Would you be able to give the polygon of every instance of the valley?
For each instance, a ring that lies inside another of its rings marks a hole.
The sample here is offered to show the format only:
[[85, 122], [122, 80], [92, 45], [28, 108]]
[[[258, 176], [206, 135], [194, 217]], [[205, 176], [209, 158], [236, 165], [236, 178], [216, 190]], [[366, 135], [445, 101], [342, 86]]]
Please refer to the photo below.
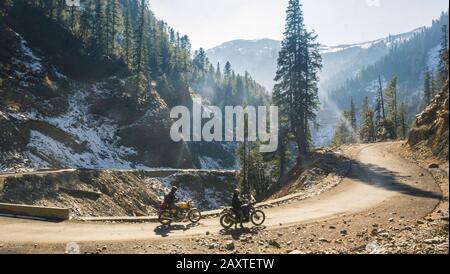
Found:
[[[215, 37], [205, 32], [220, 20], [183, 22], [196, 25], [191, 36], [176, 29], [153, 9], [158, 4], [148, 0], [91, 0], [68, 6], [65, 1], [7, 0], [0, 3], [0, 254], [296, 254], [449, 254], [448, 178], [449, 174], [448, 10], [424, 16], [430, 23], [425, 26], [422, 21], [409, 32], [395, 34], [364, 42], [325, 46], [320, 38], [340, 29], [335, 22], [316, 31], [310, 24], [311, 10], [300, 0], [287, 0], [285, 18], [267, 17], [264, 22], [282, 26], [276, 39], [251, 39], [253, 32], [210, 49], [193, 47], [200, 39], [210, 44]], [[352, 22], [344, 33], [333, 33], [339, 41], [359, 31], [375, 32], [346, 14], [344, 19]], [[228, 38], [229, 20], [213, 31]], [[370, 17], [377, 11], [366, 3], [362, 9]], [[240, 212], [248, 222], [238, 229]], [[231, 21], [247, 20], [237, 12]], [[382, 26], [384, 34], [395, 28], [387, 24]], [[354, 7], [339, 8], [336, 12], [346, 13]], [[393, 16], [384, 5], [376, 8]], [[201, 10], [191, 10], [193, 16]]]

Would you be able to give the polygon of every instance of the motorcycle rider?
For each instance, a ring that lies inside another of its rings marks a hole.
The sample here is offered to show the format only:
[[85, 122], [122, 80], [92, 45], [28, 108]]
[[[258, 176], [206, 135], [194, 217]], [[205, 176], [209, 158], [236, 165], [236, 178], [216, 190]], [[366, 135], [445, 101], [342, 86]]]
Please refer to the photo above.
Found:
[[[243, 224], [244, 214], [242, 206], [243, 204], [240, 198], [240, 191], [239, 189], [235, 189], [233, 194], [232, 203], [232, 208], [235, 215], [236, 215], [238, 219], [239, 217], [240, 227], [243, 228]], [[237, 227], [237, 224], [236, 225]]]
[[175, 194], [177, 192], [178, 188], [175, 186], [173, 186], [170, 192], [164, 197], [164, 201], [167, 205], [171, 213], [174, 208], [176, 210], [176, 214], [178, 214], [178, 208], [175, 204], [178, 200], [178, 199]]

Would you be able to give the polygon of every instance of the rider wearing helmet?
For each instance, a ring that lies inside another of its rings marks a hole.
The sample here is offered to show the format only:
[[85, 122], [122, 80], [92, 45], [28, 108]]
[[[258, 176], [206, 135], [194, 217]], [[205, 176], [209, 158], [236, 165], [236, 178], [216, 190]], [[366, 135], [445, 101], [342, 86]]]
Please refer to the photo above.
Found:
[[164, 198], [165, 203], [166, 203], [170, 210], [174, 209], [178, 209], [177, 208], [175, 204], [177, 201], [178, 200], [175, 194], [177, 192], [178, 188], [175, 186], [173, 186], [171, 190]]
[[232, 207], [233, 211], [235, 214], [239, 219], [240, 225], [242, 229], [243, 226], [243, 221], [244, 215], [242, 207], [243, 204], [240, 198], [240, 191], [239, 189], [235, 189], [233, 194], [232, 203]]

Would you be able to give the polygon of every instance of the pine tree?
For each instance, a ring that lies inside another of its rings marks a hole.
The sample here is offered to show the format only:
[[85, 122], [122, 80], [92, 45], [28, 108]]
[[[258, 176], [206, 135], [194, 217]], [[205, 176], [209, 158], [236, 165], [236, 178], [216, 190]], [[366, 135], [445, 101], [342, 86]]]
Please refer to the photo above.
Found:
[[407, 123], [407, 110], [404, 102], [402, 102], [400, 107], [399, 114], [399, 122], [401, 137], [403, 140], [407, 138], [407, 132], [408, 128]]
[[360, 129], [359, 134], [361, 142], [366, 143], [370, 143], [375, 141], [375, 134], [374, 115], [373, 110], [369, 108], [363, 115]]
[[202, 48], [199, 49], [199, 50], [194, 53], [194, 57], [193, 62], [194, 68], [195, 68], [203, 74], [206, 71], [207, 67], [207, 58], [205, 50]]
[[387, 113], [387, 121], [389, 137], [393, 139], [397, 138], [398, 121], [397, 102], [397, 77], [393, 77], [389, 82], [387, 88], [385, 92]]
[[146, 0], [141, 0], [139, 11], [138, 24], [135, 34], [135, 45], [134, 58], [135, 62], [134, 69], [135, 67], [135, 72], [139, 79], [142, 78], [144, 71], [147, 66], [147, 52], [146, 35], [147, 33], [145, 28], [146, 24]]
[[375, 138], [374, 133], [374, 123], [373, 118], [374, 120], [373, 110], [370, 109], [369, 103], [369, 99], [366, 95], [362, 100], [360, 115], [360, 119], [361, 123], [359, 131], [359, 137], [361, 142], [366, 143], [373, 142]]
[[185, 35], [181, 37], [181, 41], [180, 41], [182, 52], [181, 60], [182, 66], [183, 71], [188, 72], [190, 69], [190, 62], [192, 46], [191, 45], [190, 38], [186, 35]]
[[435, 96], [437, 91], [435, 75], [433, 71], [431, 71], [430, 74], [430, 87], [431, 97], [434, 97]]
[[357, 130], [357, 123], [356, 112], [356, 108], [355, 106], [353, 97], [351, 97], [350, 112], [349, 114], [350, 118], [350, 124], [353, 132], [356, 132]]
[[424, 83], [423, 92], [423, 100], [424, 108], [428, 106], [430, 104], [432, 96], [432, 92], [431, 87], [432, 87], [431, 78], [431, 73], [428, 67], [427, 67], [425, 71]]
[[282, 179], [285, 175], [288, 168], [289, 162], [289, 158], [290, 154], [288, 149], [290, 141], [289, 136], [288, 126], [286, 125], [286, 121], [280, 121], [279, 138], [279, 144], [277, 149], [278, 163], [279, 168], [278, 173], [279, 179]]
[[447, 24], [442, 26], [441, 45], [440, 49], [439, 70], [440, 75], [439, 79], [443, 86], [443, 84], [448, 77], [449, 72], [447, 66], [446, 68], [445, 56], [448, 51], [448, 28]]
[[258, 141], [254, 143], [244, 143], [239, 147], [238, 152], [238, 156], [242, 164], [241, 167], [241, 171], [238, 176], [240, 188], [243, 196], [256, 195], [257, 199], [263, 196], [267, 191], [271, 185], [268, 174], [265, 173], [268, 167], [264, 160], [262, 155], [259, 151], [260, 145]]
[[101, 54], [105, 54], [107, 45], [106, 36], [106, 19], [104, 5], [104, 0], [95, 0], [94, 4], [94, 8], [92, 22], [93, 31], [94, 37], [93, 35], [94, 52]]
[[70, 8], [70, 11], [69, 26], [70, 29], [74, 34], [76, 30], [76, 25], [79, 20], [79, 8], [74, 5], [73, 4]]
[[375, 131], [376, 139], [379, 140], [386, 140], [387, 136], [386, 122], [385, 107], [384, 101], [383, 88], [381, 78], [381, 76], [379, 76], [379, 84], [378, 93], [376, 101], [375, 116]]
[[114, 54], [117, 47], [117, 42], [118, 34], [123, 26], [123, 22], [122, 15], [121, 6], [118, 0], [108, 0], [106, 7], [106, 18], [107, 16], [106, 23], [107, 21], [106, 28], [107, 50], [108, 54]]
[[220, 64], [218, 61], [216, 68], [216, 73], [215, 78], [216, 76], [216, 81], [217, 81], [221, 80], [222, 76]]
[[131, 15], [131, 9], [130, 0], [125, 1], [125, 10], [124, 15], [125, 13], [124, 24], [124, 39], [123, 43], [124, 53], [124, 58], [125, 62], [129, 68], [132, 68], [133, 60], [132, 56], [133, 48], [133, 27]]
[[360, 112], [360, 121], [363, 121], [363, 118], [365, 114], [366, 114], [369, 109], [370, 105], [369, 107], [369, 100], [368, 96], [365, 96], [362, 100]]
[[[157, 25], [152, 24], [150, 33], [148, 36], [147, 44], [149, 49], [148, 58], [147, 56], [152, 78], [157, 78], [162, 76], [167, 71], [164, 71], [162, 66], [163, 62], [161, 54], [161, 37], [157, 30], [158, 30]], [[179, 64], [178, 66], [184, 68], [186, 64]], [[187, 68], [184, 70], [186, 71], [189, 69]]]
[[66, 14], [65, 9], [66, 11], [66, 5], [65, 0], [56, 0], [56, 19], [60, 24], [64, 24], [64, 22]]
[[301, 7], [299, 0], [290, 0], [288, 6], [286, 13], [286, 28], [281, 50], [278, 59], [278, 67], [275, 79], [276, 83], [274, 96], [280, 105], [284, 105], [288, 109], [287, 118], [289, 122], [290, 130], [294, 137], [297, 144], [299, 156], [307, 154], [310, 143], [310, 135], [309, 122], [315, 122], [315, 112], [318, 107], [318, 97], [317, 93], [318, 71], [322, 68], [321, 57], [318, 51], [318, 46], [316, 42], [317, 36], [312, 33], [307, 31], [305, 27]]
[[90, 44], [92, 41], [93, 27], [94, 11], [95, 11], [94, 7], [94, 3], [95, 2], [91, 1], [87, 3], [86, 4], [86, 5], [83, 12], [81, 13], [80, 18], [80, 35], [83, 40], [86, 44]]
[[227, 61], [224, 68], [224, 78], [226, 82], [229, 82], [231, 78], [232, 74], [232, 70], [231, 63], [228, 61]]

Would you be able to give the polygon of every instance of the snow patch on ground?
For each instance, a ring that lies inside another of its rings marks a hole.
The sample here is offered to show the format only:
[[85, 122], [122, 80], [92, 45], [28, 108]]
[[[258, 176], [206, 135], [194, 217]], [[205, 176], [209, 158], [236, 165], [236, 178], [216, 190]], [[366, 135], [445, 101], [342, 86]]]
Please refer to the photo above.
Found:
[[388, 37], [372, 41], [354, 44], [346, 45], [332, 46], [328, 46], [322, 45], [320, 49], [320, 53], [323, 54], [330, 53], [334, 53], [354, 48], [367, 49], [377, 46], [384, 46], [389, 48], [406, 42], [413, 38], [417, 34], [424, 30], [424, 28], [419, 28], [410, 32], [402, 34], [396, 35], [392, 35]]
[[42, 62], [41, 64], [42, 59], [37, 57], [28, 45], [26, 41], [17, 33], [16, 34], [20, 40], [20, 49], [22, 53], [26, 60], [22, 60], [24, 65], [34, 73], [38, 73], [42, 71]]
[[[45, 160], [40, 160], [39, 154], [45, 156], [44, 158], [54, 159], [61, 163], [65, 167], [88, 168], [113, 169], [131, 169], [137, 167], [127, 160], [128, 157], [137, 154], [134, 149], [120, 145], [116, 133], [118, 129], [116, 125], [104, 118], [94, 117], [89, 112], [85, 93], [78, 91], [69, 100], [69, 111], [62, 116], [51, 118], [40, 117], [39, 119], [59, 128], [70, 134], [77, 143], [86, 147], [86, 150], [82, 152], [75, 152], [64, 144], [49, 137], [38, 131], [32, 131], [30, 142], [27, 147], [30, 152], [28, 155], [31, 159], [35, 168], [47, 168], [49, 163]], [[38, 155], [33, 155], [35, 151], [39, 151]], [[148, 168], [144, 166], [139, 167], [143, 169]]]
[[201, 169], [220, 169], [222, 168], [222, 164], [216, 159], [210, 157], [204, 156], [200, 157], [199, 156], [200, 166], [201, 164]]

